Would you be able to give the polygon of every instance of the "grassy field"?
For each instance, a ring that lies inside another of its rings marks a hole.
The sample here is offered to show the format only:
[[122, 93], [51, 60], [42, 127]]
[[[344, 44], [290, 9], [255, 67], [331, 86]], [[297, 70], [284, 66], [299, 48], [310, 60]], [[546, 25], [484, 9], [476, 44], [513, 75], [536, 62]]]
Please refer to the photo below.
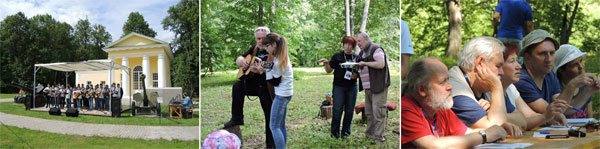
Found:
[[10, 98], [12, 99], [17, 95], [19, 94], [0, 94], [0, 99], [5, 98]]
[[72, 135], [67, 135], [51, 133], [27, 129], [4, 125], [0, 125], [0, 148], [196, 148], [200, 145], [198, 141], [182, 141], [176, 140], [170, 141], [162, 139], [158, 140], [128, 139], [121, 138], [99, 137], [97, 136], [91, 137]]
[[[190, 119], [169, 119], [168, 114], [168, 106], [161, 105], [161, 112], [164, 118], [160, 119], [156, 117], [151, 117], [137, 116], [131, 117], [129, 112], [125, 113], [122, 113], [121, 118], [116, 118], [100, 116], [84, 115], [79, 115], [79, 117], [67, 117], [63, 114], [60, 116], [52, 116], [47, 113], [49, 112], [26, 111], [23, 104], [18, 104], [11, 102], [2, 102], [0, 105], [0, 112], [11, 114], [40, 118], [47, 119], [68, 121], [85, 123], [108, 124], [137, 125], [154, 126], [198, 126], [199, 124], [198, 117], [199, 119], [199, 113], [197, 112], [194, 113], [194, 117]], [[196, 104], [195, 109], [199, 108]]]
[[[323, 120], [317, 117], [321, 102], [325, 99], [324, 94], [331, 93], [333, 75], [322, 72], [304, 72], [295, 70], [294, 77], [294, 95], [288, 106], [287, 124], [288, 132], [288, 148], [341, 148], [358, 147], [381, 148], [395, 148], [399, 146], [399, 134], [397, 134], [400, 129], [400, 110], [389, 111], [385, 133], [386, 142], [373, 145], [370, 144], [371, 140], [365, 139], [366, 124], [360, 123], [361, 115], [354, 113], [352, 127], [352, 136], [345, 139], [335, 139], [330, 137], [330, 127], [331, 119], [327, 120]], [[233, 84], [237, 80], [234, 73], [226, 73], [221, 72], [201, 78], [202, 115], [201, 122], [201, 141], [210, 133], [223, 127], [223, 124], [231, 118], [231, 89]], [[259, 100], [245, 100], [244, 109], [245, 125], [241, 126], [243, 146], [247, 148], [265, 148], [265, 141], [264, 117]], [[399, 84], [399, 70], [391, 70], [392, 84], [389, 89], [388, 97], [388, 101], [399, 104], [400, 95]], [[359, 92], [356, 105], [364, 101], [364, 92]]]

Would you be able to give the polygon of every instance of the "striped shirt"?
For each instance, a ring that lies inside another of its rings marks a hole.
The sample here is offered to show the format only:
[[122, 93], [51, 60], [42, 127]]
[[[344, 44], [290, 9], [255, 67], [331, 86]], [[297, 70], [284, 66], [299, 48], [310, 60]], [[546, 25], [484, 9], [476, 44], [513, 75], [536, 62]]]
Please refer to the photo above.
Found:
[[[370, 81], [369, 76], [368, 67], [361, 67], [363, 68], [359, 69], [359, 75], [361, 79], [360, 80], [362, 81], [362, 85], [363, 89], [370, 89]], [[384, 60], [385, 56], [384, 51], [383, 53], [382, 49], [379, 48], [374, 52], [373, 57], [376, 60]], [[363, 52], [362, 58], [366, 58], [367, 52]]]

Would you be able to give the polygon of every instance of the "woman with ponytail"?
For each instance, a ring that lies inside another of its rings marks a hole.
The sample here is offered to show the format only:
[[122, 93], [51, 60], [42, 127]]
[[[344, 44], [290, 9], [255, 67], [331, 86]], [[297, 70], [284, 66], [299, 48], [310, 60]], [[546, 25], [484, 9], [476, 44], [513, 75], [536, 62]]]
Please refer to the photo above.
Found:
[[273, 56], [272, 61], [265, 62], [273, 64], [271, 68], [264, 68], [266, 75], [266, 80], [270, 82], [274, 86], [275, 96], [271, 109], [270, 120], [270, 129], [272, 132], [276, 148], [286, 148], [287, 132], [285, 125], [287, 110], [287, 106], [293, 95], [293, 72], [291, 64], [289, 61], [286, 39], [275, 33], [268, 33], [261, 43], [266, 46], [265, 47], [268, 53]]

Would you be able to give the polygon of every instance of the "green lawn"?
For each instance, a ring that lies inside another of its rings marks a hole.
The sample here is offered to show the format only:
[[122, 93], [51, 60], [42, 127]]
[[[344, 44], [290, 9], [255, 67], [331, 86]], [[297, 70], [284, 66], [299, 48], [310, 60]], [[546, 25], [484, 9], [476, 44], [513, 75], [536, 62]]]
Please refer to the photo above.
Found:
[[199, 126], [198, 116], [199, 117], [198, 111], [194, 113], [194, 118], [188, 119], [169, 119], [168, 114], [168, 106], [161, 105], [161, 112], [163, 117], [160, 121], [158, 117], [151, 117], [137, 116], [131, 117], [129, 113], [122, 113], [121, 118], [116, 118], [101, 116], [83, 115], [79, 115], [79, 117], [67, 117], [63, 114], [60, 116], [52, 116], [47, 113], [49, 112], [26, 111], [23, 104], [16, 104], [12, 102], [2, 102], [0, 105], [0, 112], [38, 118], [67, 121], [87, 123], [106, 124], [113, 124], [134, 125], [157, 126]]
[[[361, 118], [361, 114], [354, 114], [352, 126], [352, 136], [345, 139], [335, 139], [330, 137], [330, 125], [331, 119], [327, 120], [323, 120], [316, 117], [320, 110], [319, 107], [322, 101], [325, 100], [324, 93], [331, 93], [333, 75], [320, 72], [304, 72], [295, 70], [294, 77], [294, 95], [288, 106], [288, 113], [286, 122], [288, 130], [288, 148], [345, 148], [358, 147], [381, 148], [395, 148], [399, 147], [399, 134], [394, 133], [394, 131], [399, 132], [400, 128], [400, 110], [392, 111], [389, 112], [385, 134], [386, 142], [373, 145], [370, 144], [371, 140], [367, 140], [364, 133], [366, 129], [366, 125], [359, 122]], [[202, 116], [201, 137], [201, 141], [210, 133], [223, 127], [223, 124], [231, 118], [231, 90], [233, 83], [237, 80], [234, 73], [219, 73], [201, 78]], [[253, 101], [249, 100], [245, 100], [244, 108], [245, 124], [241, 127], [242, 131], [242, 140], [245, 148], [265, 148], [265, 136], [264, 115], [258, 99]], [[399, 72], [395, 68], [391, 73], [392, 83], [389, 89], [388, 100], [399, 105], [400, 94], [399, 85]], [[364, 101], [364, 92], [359, 92], [356, 105]]]
[[0, 99], [5, 98], [10, 98], [12, 99], [17, 95], [19, 94], [0, 94]]
[[121, 138], [101, 137], [95, 136], [91, 137], [72, 135], [66, 135], [39, 131], [4, 125], [0, 125], [0, 148], [196, 148], [200, 145], [198, 141], [182, 141], [176, 140], [170, 141], [162, 139], [158, 140], [128, 139]]

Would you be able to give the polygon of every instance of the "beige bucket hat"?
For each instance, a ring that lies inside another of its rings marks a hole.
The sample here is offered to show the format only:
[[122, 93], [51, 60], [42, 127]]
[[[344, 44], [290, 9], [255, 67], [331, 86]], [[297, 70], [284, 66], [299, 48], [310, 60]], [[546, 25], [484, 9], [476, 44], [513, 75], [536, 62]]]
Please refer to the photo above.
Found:
[[555, 48], [557, 48], [559, 47], [559, 43], [553, 38], [551, 36], [547, 31], [540, 29], [536, 29], [525, 36], [522, 42], [523, 47], [522, 48], [519, 53], [519, 56], [524, 56], [524, 54], [529, 46], [537, 44], [545, 40], [546, 39], [550, 39], [554, 44]]

